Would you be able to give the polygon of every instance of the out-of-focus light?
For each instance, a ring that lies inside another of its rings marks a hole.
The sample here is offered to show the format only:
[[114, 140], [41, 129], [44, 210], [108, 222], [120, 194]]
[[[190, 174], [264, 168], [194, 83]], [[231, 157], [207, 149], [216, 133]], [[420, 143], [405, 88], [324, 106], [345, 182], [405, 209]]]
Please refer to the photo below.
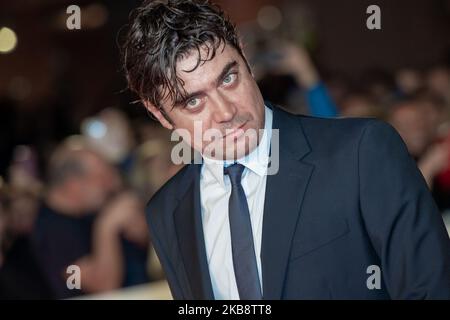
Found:
[[105, 123], [99, 120], [95, 119], [91, 120], [86, 123], [86, 133], [91, 137], [95, 139], [99, 139], [103, 138], [106, 134], [107, 130]]
[[267, 30], [273, 30], [279, 26], [281, 24], [282, 20], [282, 16], [281, 12], [277, 7], [273, 6], [263, 6], [258, 12], [257, 21], [261, 28]]
[[0, 53], [8, 53], [14, 50], [17, 44], [17, 37], [14, 31], [11, 29], [7, 27], [1, 27], [0, 30]]
[[[82, 9], [82, 24], [88, 28], [94, 29], [103, 26], [106, 22], [108, 18], [108, 10], [106, 6], [100, 3], [94, 3]], [[84, 22], [83, 20], [84, 17]]]

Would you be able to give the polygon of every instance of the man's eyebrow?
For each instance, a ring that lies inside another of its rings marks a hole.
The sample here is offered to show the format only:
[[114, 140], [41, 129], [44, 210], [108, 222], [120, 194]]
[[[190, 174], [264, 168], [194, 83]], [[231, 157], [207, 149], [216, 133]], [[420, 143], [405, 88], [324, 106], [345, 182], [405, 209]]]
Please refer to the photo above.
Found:
[[[231, 69], [238, 65], [237, 61], [234, 60], [226, 64], [225, 66], [218, 77], [217, 76], [216, 83], [217, 85], [221, 83], [223, 79], [228, 74]], [[197, 92], [188, 93], [185, 97], [181, 97], [175, 101], [174, 106], [181, 105], [185, 104], [188, 101], [193, 98], [203, 94], [203, 91], [195, 91]]]
[[219, 76], [217, 77], [216, 82], [218, 84], [222, 82], [223, 78], [227, 77], [226, 76], [232, 68], [238, 65], [237, 60], [236, 62], [235, 60], [228, 63], [227, 64], [223, 69]]

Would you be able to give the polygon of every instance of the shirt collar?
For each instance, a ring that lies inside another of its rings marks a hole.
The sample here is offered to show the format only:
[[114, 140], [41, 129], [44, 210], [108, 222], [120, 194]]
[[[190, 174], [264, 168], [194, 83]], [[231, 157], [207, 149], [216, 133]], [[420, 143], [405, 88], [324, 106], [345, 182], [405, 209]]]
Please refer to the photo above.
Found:
[[203, 157], [203, 169], [209, 171], [216, 180], [222, 185], [224, 185], [224, 172], [223, 168], [236, 162], [241, 164], [262, 178], [266, 173], [269, 160], [270, 145], [272, 133], [273, 111], [265, 105], [265, 121], [264, 132], [259, 144], [252, 152], [236, 161], [233, 160], [229, 161], [217, 160]]

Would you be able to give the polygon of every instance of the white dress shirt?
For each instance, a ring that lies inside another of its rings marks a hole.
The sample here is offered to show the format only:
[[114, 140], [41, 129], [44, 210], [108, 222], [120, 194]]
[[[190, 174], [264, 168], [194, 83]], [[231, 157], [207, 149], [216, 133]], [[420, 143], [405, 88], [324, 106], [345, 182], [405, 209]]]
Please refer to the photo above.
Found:
[[[201, 211], [207, 258], [215, 299], [240, 299], [235, 278], [232, 255], [231, 240], [228, 210], [228, 204], [231, 191], [231, 185], [229, 177], [224, 174], [224, 161], [213, 160], [203, 156], [204, 162], [201, 171], [200, 183]], [[246, 196], [250, 214], [256, 258], [261, 288], [262, 291], [261, 257], [261, 248], [264, 204], [267, 175], [266, 176], [272, 130], [272, 110], [265, 106], [265, 122], [264, 133], [259, 144], [251, 153], [236, 161], [245, 166], [241, 182]]]

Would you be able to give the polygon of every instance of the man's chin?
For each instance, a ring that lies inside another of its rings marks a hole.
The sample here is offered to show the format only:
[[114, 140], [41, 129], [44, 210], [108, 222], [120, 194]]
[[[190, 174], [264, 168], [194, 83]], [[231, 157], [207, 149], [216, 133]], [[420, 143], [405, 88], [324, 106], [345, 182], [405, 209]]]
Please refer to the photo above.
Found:
[[236, 146], [235, 146], [228, 148], [219, 149], [219, 148], [214, 150], [214, 152], [209, 152], [206, 150], [202, 155], [210, 159], [226, 161], [234, 161], [242, 158], [248, 155], [251, 151], [255, 149], [255, 146], [251, 147], [247, 145], [238, 146], [240, 145]]

